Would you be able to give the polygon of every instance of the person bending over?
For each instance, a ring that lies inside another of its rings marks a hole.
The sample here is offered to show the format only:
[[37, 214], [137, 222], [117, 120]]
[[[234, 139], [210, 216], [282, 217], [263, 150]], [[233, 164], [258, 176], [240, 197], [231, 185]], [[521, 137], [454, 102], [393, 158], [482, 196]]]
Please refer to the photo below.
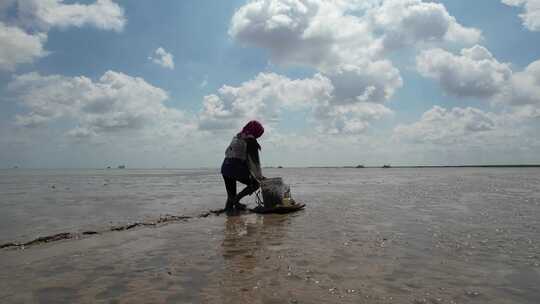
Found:
[[[254, 120], [247, 123], [240, 132], [234, 136], [230, 144], [225, 151], [225, 158], [222, 164], [221, 173], [223, 176], [227, 193], [227, 199], [224, 211], [229, 212], [235, 210], [245, 210], [247, 206], [239, 202], [244, 197], [252, 194], [259, 188], [261, 179], [266, 179], [262, 174], [259, 156], [259, 151], [261, 147], [257, 141], [257, 138], [261, 137], [264, 132], [263, 126], [257, 121]], [[236, 185], [237, 181], [247, 186], [238, 195]]]

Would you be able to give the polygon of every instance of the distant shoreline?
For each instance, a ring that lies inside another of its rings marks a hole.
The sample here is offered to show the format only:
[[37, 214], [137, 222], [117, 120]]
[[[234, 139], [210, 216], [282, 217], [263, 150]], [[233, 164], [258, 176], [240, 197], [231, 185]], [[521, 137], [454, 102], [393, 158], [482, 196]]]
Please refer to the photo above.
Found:
[[[540, 164], [524, 164], [520, 165], [428, 165], [406, 166], [395, 166], [385, 167], [385, 169], [412, 168], [421, 168], [419, 169], [426, 168], [540, 168]], [[339, 168], [360, 169], [364, 169], [383, 168], [383, 166], [365, 166], [361, 167], [353, 166], [310, 166], [309, 168]], [[277, 168], [275, 167], [268, 167], [271, 168]]]
[[[390, 165], [386, 167], [380, 166], [305, 166], [301, 167], [297, 166], [265, 166], [264, 169], [300, 169], [304, 168], [315, 169], [386, 169], [408, 169], [415, 168], [419, 169], [440, 168], [540, 168], [540, 164], [529, 164], [507, 165], [501, 165], [420, 165], [398, 166], [394, 166]], [[105, 168], [28, 168], [21, 167], [17, 168], [0, 168], [0, 170], [92, 170], [115, 171], [119, 171], [123, 170], [127, 171], [138, 170], [219, 170], [219, 168], [202, 167], [198, 168], [135, 168], [137, 167], [123, 169], [113, 168], [109, 169]]]

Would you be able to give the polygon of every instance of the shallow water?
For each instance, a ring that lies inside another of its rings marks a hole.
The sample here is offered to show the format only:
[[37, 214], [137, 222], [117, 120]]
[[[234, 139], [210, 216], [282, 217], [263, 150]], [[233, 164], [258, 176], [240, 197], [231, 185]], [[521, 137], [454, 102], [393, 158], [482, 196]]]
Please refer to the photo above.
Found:
[[217, 175], [215, 170], [0, 170], [0, 192], [2, 199], [0, 203], [0, 242], [28, 240], [40, 235], [81, 230], [95, 230], [107, 225], [120, 224], [157, 217], [161, 214], [184, 214], [189, 215], [224, 204], [221, 176]]
[[[0, 303], [62, 303], [85, 302], [120, 303], [540, 303], [540, 169], [457, 169], [440, 169], [274, 169], [265, 171], [266, 176], [283, 176], [291, 185], [294, 198], [309, 205], [305, 211], [289, 215], [253, 215], [209, 217], [155, 228], [145, 228], [35, 246], [22, 250], [0, 250]], [[194, 215], [208, 209], [222, 206], [224, 191], [220, 177], [212, 170], [16, 171], [0, 172], [0, 237], [1, 241], [25, 240], [54, 232], [75, 231], [155, 217], [165, 213]]]

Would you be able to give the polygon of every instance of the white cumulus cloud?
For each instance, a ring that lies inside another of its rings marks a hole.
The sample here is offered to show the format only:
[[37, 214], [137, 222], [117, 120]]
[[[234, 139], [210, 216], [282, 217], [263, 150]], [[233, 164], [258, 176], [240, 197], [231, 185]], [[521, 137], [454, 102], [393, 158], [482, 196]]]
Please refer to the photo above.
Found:
[[[419, 0], [394, 0], [362, 2], [311, 0], [290, 1], [286, 0], [258, 0], [249, 2], [238, 10], [232, 18], [229, 33], [235, 39], [245, 44], [269, 49], [273, 62], [284, 64], [298, 64], [312, 66], [324, 70], [343, 64], [353, 64], [360, 60], [379, 58], [384, 55], [385, 47], [391, 49], [426, 41], [452, 41], [469, 44], [477, 42], [482, 36], [479, 30], [462, 26], [447, 11], [443, 5]], [[354, 8], [362, 7], [360, 15]]]
[[393, 115], [393, 111], [381, 104], [370, 102], [355, 102], [357, 103], [333, 105], [327, 103], [318, 104], [314, 110], [314, 117], [319, 123], [317, 128], [321, 133], [334, 134], [356, 134], [363, 133], [370, 125], [370, 121], [378, 120], [388, 116]]
[[16, 116], [16, 123], [21, 126], [30, 127], [37, 127], [52, 121], [67, 121], [72, 127], [68, 130], [67, 134], [81, 139], [96, 136], [104, 136], [120, 134], [145, 132], [149, 130], [160, 133], [175, 129], [179, 125], [189, 129], [189, 122], [182, 112], [168, 107], [164, 103], [168, 98], [168, 94], [163, 90], [148, 83], [143, 79], [112, 71], [108, 71], [96, 81], [83, 76], [77, 77], [68, 77], [57, 75], [43, 76], [37, 73], [30, 73], [17, 76], [8, 86], [9, 90], [27, 111], [27, 113]]
[[371, 58], [379, 52], [381, 45], [373, 36], [366, 21], [357, 17], [345, 14], [344, 7], [337, 2], [329, 1], [297, 1], [275, 0], [258, 0], [248, 2], [235, 13], [230, 23], [229, 33], [235, 40], [248, 45], [265, 48], [269, 50], [273, 62], [281, 64], [297, 64], [317, 67], [323, 69], [336, 66], [344, 62], [353, 62], [366, 57]]
[[154, 57], [150, 56], [149, 59], [150, 60], [156, 64], [157, 64], [165, 68], [173, 70], [175, 66], [174, 61], [174, 56], [166, 51], [161, 47], [160, 47], [154, 51]]
[[502, 90], [509, 80], [512, 75], [512, 71], [509, 64], [498, 62], [487, 49], [481, 46], [476, 45], [468, 49], [463, 49], [459, 55], [455, 55], [447, 51], [440, 49], [433, 49], [422, 51], [417, 57], [417, 69], [422, 75], [436, 80], [446, 93], [454, 96], [465, 97], [480, 97], [487, 98], [495, 96]]
[[467, 28], [457, 22], [456, 18], [450, 15], [443, 4], [431, 2], [425, 2], [421, 0], [387, 0], [382, 2], [380, 6], [375, 7], [368, 11], [368, 15], [374, 28], [382, 32], [385, 47], [390, 50], [408, 45], [413, 45], [419, 42], [455, 42], [465, 44], [472, 44], [478, 42], [482, 36], [480, 30], [473, 28]]
[[523, 21], [523, 25], [528, 29], [532, 31], [540, 31], [540, 0], [501, 0], [505, 4], [511, 6], [524, 7], [524, 13], [519, 15]]
[[313, 78], [294, 80], [272, 73], [261, 73], [255, 79], [242, 83], [239, 87], [224, 86], [215, 94], [209, 95], [204, 98], [203, 109], [199, 115], [199, 127], [204, 130], [215, 130], [236, 128], [246, 120], [257, 119], [266, 122], [273, 122], [280, 119], [280, 115], [284, 109], [295, 109], [313, 106], [325, 100], [330, 99], [333, 88], [330, 81], [321, 75], [316, 74]]
[[6, 70], [10, 71], [15, 69], [18, 64], [31, 63], [37, 58], [44, 57], [47, 53], [43, 48], [43, 44], [47, 38], [47, 34], [29, 34], [17, 27], [4, 25], [6, 24], [0, 22], [0, 70]]
[[533, 105], [540, 108], [540, 59], [527, 66], [523, 71], [514, 73], [509, 83], [506, 87], [505, 91], [498, 96], [499, 101], [506, 102], [516, 106], [529, 105]]
[[[385, 56], [390, 52], [399, 48], [413, 46], [418, 43], [450, 43], [470, 44], [481, 40], [481, 32], [477, 29], [465, 27], [449, 14], [444, 5], [420, 0], [325, 1], [321, 0], [256, 0], [248, 2], [236, 11], [230, 23], [229, 36], [245, 45], [268, 49], [272, 62], [282, 65], [294, 66], [299, 65], [314, 68], [332, 83], [332, 98], [313, 107], [314, 117], [321, 121], [320, 129], [345, 132], [365, 129], [369, 124], [370, 117], [380, 117], [392, 112], [382, 104], [389, 101], [403, 84], [400, 72]], [[368, 108], [377, 115], [358, 115]]]
[[451, 109], [447, 109], [439, 106], [434, 106], [433, 108], [425, 112], [419, 121], [408, 125], [398, 125], [394, 131], [394, 135], [397, 139], [417, 143], [454, 144], [466, 141], [479, 134], [485, 132], [494, 131], [497, 127], [497, 115], [471, 107], [463, 108], [456, 107]]
[[[199, 129], [215, 131], [238, 128], [245, 121], [255, 119], [268, 123], [279, 121], [285, 111], [300, 109], [306, 110], [311, 113], [310, 121], [316, 124], [317, 131], [332, 134], [355, 134], [364, 132], [369, 126], [370, 121], [377, 120], [392, 114], [392, 111], [380, 103], [366, 101], [375, 91], [369, 87], [365, 89], [366, 100], [361, 99], [347, 100], [344, 95], [338, 96], [332, 79], [320, 74], [316, 74], [311, 78], [293, 80], [281, 75], [270, 73], [261, 73], [254, 79], [246, 82], [237, 87], [224, 86], [215, 94], [209, 95], [204, 98], [203, 109], [199, 115]], [[352, 76], [345, 75], [340, 77], [350, 77], [354, 80], [359, 81], [351, 70]], [[346, 88], [340, 88], [341, 95], [346, 93]]]
[[329, 71], [326, 75], [331, 81], [334, 87], [333, 98], [333, 104], [348, 104], [358, 102], [368, 102], [383, 103], [388, 101], [403, 84], [403, 81], [398, 70], [388, 60], [380, 60], [378, 61], [358, 63], [354, 65], [343, 65]]
[[126, 23], [123, 8], [111, 0], [98, 0], [90, 4], [72, 3], [66, 4], [64, 0], [17, 0], [12, 2], [16, 4], [18, 22], [21, 27], [44, 31], [48, 31], [52, 27], [66, 28], [73, 26], [77, 27], [90, 26], [100, 29], [107, 30], [122, 31]]
[[[119, 5], [110, 0], [99, 0], [90, 4], [84, 4], [74, 3], [66, 4], [61, 0], [6, 0], [0, 3], [0, 70], [14, 70], [18, 64], [31, 63], [37, 59], [47, 55], [44, 45], [47, 39], [47, 33], [52, 27], [65, 28], [73, 26], [79, 27], [90, 26], [100, 29], [107, 30], [122, 31], [126, 22], [123, 10]], [[8, 17], [8, 11], [13, 15]]]
[[528, 112], [530, 117], [536, 116], [540, 108], [540, 60], [531, 63], [522, 71], [513, 71], [509, 63], [501, 63], [484, 47], [477, 45], [468, 49], [464, 49], [457, 55], [441, 49], [432, 49], [421, 52], [417, 57], [417, 70], [424, 76], [436, 80], [445, 92], [451, 95], [461, 97], [474, 97], [511, 107], [513, 111], [518, 111], [522, 113]]

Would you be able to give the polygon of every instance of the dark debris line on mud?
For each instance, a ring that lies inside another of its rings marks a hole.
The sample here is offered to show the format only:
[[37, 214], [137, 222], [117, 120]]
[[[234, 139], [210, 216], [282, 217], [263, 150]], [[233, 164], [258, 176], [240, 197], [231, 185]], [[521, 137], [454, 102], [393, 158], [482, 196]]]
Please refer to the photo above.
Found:
[[13, 248], [24, 249], [25, 247], [35, 245], [71, 239], [79, 239], [84, 236], [98, 235], [106, 232], [125, 231], [138, 227], [156, 227], [176, 222], [185, 221], [198, 218], [205, 218], [213, 214], [218, 215], [224, 212], [222, 210], [213, 210], [194, 216], [182, 216], [170, 215], [160, 216], [156, 221], [137, 222], [119, 226], [114, 226], [108, 229], [101, 231], [86, 231], [79, 233], [72, 233], [68, 232], [60, 233], [48, 236], [40, 237], [30, 241], [22, 243], [10, 242], [4, 244], [0, 244], [0, 249]]

